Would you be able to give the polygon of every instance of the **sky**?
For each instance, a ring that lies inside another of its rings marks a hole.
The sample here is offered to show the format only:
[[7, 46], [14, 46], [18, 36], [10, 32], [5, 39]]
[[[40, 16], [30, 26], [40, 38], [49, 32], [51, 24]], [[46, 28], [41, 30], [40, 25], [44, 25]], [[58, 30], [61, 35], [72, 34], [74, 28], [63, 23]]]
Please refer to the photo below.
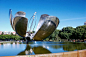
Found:
[[0, 31], [13, 31], [13, 30], [10, 24], [9, 13], [9, 9], [12, 9], [12, 14], [14, 18], [16, 13], [16, 12], [21, 11], [25, 12], [26, 14], [26, 18], [28, 18], [28, 21], [34, 13], [35, 12], [37, 12], [36, 17], [37, 15], [36, 23], [38, 23], [41, 15], [43, 14], [47, 14], [51, 16], [55, 16], [59, 18], [60, 22], [57, 28], [57, 29], [61, 29], [60, 30], [64, 27], [70, 26], [75, 28], [75, 27], [84, 25], [84, 22], [86, 22], [86, 0], [0, 0]]

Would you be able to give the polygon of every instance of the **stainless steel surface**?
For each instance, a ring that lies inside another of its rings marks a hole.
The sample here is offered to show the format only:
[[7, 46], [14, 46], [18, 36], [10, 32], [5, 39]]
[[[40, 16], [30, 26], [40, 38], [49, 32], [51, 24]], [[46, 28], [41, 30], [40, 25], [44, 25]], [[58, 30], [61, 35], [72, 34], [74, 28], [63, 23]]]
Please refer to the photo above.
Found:
[[25, 37], [27, 29], [28, 19], [24, 17], [15, 17], [14, 20], [13, 24], [13, 28], [14, 28], [17, 34], [23, 37]]
[[[46, 38], [47, 37], [52, 34], [57, 27], [59, 23], [59, 19], [58, 18], [54, 16], [49, 16], [48, 14], [45, 14], [41, 15], [36, 31], [36, 33], [34, 33], [31, 39], [33, 38], [33, 40], [42, 40]], [[12, 27], [15, 32], [16, 30], [16, 32], [19, 36], [26, 37], [27, 28], [28, 22], [28, 20], [25, 16], [26, 13], [21, 11], [20, 11], [16, 13], [14, 18], [12, 18], [12, 10], [10, 10], [10, 22]], [[29, 33], [27, 36], [28, 38]], [[35, 15], [35, 14], [34, 13], [34, 15]], [[32, 21], [32, 23], [33, 23], [33, 22]], [[32, 26], [32, 25], [31, 24], [31, 26]], [[30, 30], [31, 30], [31, 29], [30, 28]]]
[[33, 40], [42, 40], [46, 38], [47, 37], [52, 34], [57, 27], [59, 23], [59, 19], [57, 17], [53, 16], [47, 16], [45, 19], [44, 23], [42, 25], [33, 38]]
[[42, 14], [44, 15], [41, 15], [39, 22], [37, 26], [36, 33], [38, 31], [43, 24], [47, 16], [50, 16], [46, 14]]
[[12, 15], [12, 10], [10, 10], [10, 22], [13, 29], [19, 36], [25, 37], [27, 29], [28, 20], [29, 19], [25, 18], [25, 14], [27, 13], [20, 11], [16, 13], [14, 19]]

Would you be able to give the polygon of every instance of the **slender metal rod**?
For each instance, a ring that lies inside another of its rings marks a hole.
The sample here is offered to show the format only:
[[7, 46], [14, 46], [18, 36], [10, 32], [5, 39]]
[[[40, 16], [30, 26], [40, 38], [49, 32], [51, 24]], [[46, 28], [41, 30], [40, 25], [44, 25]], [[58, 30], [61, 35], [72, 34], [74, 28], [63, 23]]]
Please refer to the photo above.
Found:
[[30, 28], [30, 32], [33, 24], [34, 19], [33, 18]]
[[33, 16], [32, 15], [33, 19], [30, 27], [29, 34], [33, 25], [34, 19], [34, 18], [36, 14], [36, 11]]
[[36, 20], [35, 23], [33, 30], [34, 31], [36, 24]]
[[31, 20], [33, 16], [33, 14], [28, 23], [28, 28], [29, 30], [29, 25]]
[[35, 22], [33, 30], [34, 32], [35, 30], [37, 18], [37, 14], [36, 16]]

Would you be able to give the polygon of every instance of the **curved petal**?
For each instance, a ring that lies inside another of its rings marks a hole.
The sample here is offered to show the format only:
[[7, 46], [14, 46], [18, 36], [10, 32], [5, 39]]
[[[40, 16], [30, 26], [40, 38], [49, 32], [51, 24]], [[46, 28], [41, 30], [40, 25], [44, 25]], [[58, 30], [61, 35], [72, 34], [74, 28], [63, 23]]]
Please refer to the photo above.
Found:
[[59, 19], [57, 17], [53, 16], [47, 16], [45, 19], [44, 23], [42, 25], [33, 38], [33, 40], [42, 40], [46, 38], [47, 37], [52, 34], [57, 27], [59, 23]]

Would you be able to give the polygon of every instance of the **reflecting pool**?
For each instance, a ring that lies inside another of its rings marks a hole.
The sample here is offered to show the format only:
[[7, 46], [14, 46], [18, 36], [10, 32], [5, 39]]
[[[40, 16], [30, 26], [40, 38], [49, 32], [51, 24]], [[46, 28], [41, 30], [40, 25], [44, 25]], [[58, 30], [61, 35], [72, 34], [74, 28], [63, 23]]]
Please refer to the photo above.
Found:
[[67, 42], [49, 42], [35, 41], [31, 41], [33, 42], [29, 42], [29, 44], [25, 44], [21, 43], [23, 44], [15, 43], [16, 42], [12, 43], [2, 44], [0, 42], [0, 56], [10, 56], [23, 55], [29, 55], [42, 54], [56, 53], [66, 52], [73, 51], [74, 51], [86, 49], [86, 43], [81, 43]]

